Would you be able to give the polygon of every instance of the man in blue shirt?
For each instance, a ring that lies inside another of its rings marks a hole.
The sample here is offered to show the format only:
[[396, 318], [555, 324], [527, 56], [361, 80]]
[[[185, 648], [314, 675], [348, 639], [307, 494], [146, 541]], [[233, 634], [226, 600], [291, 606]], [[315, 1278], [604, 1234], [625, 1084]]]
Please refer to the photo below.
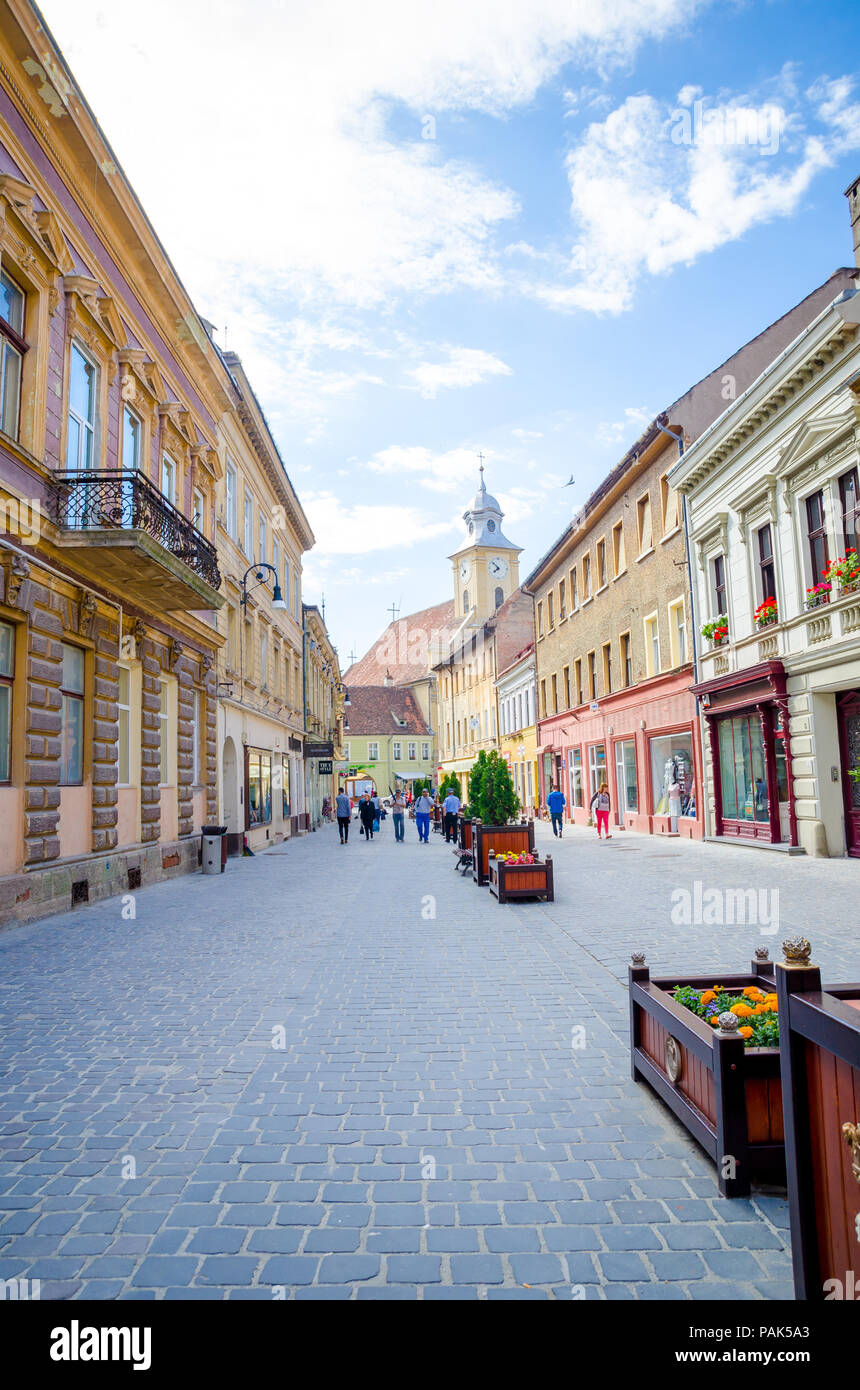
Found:
[[447, 843], [457, 838], [457, 814], [460, 808], [460, 800], [454, 792], [450, 791], [443, 802], [445, 839]]
[[550, 812], [554, 837], [562, 838], [563, 824], [563, 812], [566, 805], [566, 799], [563, 792], [554, 787], [547, 796], [547, 806]]

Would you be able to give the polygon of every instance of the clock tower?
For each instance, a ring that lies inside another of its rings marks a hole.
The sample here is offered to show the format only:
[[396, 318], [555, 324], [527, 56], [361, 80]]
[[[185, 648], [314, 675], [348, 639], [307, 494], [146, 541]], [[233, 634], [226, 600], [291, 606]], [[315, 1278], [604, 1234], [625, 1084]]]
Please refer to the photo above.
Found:
[[471, 616], [476, 626], [485, 621], [519, 586], [518, 566], [521, 549], [502, 534], [503, 515], [498, 501], [486, 491], [481, 463], [479, 489], [463, 516], [467, 529], [467, 536], [464, 542], [450, 558], [453, 564], [456, 618], [461, 621]]

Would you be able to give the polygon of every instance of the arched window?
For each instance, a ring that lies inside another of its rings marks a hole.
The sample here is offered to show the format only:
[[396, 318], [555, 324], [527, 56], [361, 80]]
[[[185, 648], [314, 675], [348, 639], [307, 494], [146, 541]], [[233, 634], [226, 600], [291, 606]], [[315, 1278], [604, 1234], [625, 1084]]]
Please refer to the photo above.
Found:
[[497, 608], [501, 606], [504, 601], [504, 593], [502, 587], [497, 587], [495, 590], [495, 607]]
[[468, 614], [469, 610], [469, 594], [467, 590], [463, 594], [463, 604], [464, 614]]

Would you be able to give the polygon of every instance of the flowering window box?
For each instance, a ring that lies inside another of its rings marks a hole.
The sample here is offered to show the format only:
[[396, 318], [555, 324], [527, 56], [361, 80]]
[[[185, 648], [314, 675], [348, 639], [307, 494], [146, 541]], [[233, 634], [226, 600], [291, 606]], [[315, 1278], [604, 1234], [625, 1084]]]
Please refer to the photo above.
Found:
[[764, 600], [758, 607], [754, 614], [754, 621], [756, 626], [759, 630], [768, 626], [778, 622], [778, 606], [775, 598], [770, 598]]
[[831, 587], [829, 583], [814, 586], [806, 590], [806, 595], [805, 606], [808, 611], [830, 603]]
[[542, 898], [549, 902], [554, 900], [553, 860], [550, 855], [542, 862], [537, 855], [527, 855], [534, 862], [514, 863], [499, 857], [491, 849], [488, 862], [488, 885], [491, 893], [496, 896], [500, 904], [516, 899]]
[[716, 1163], [720, 1193], [730, 1197], [747, 1195], [752, 1176], [782, 1180], [785, 1166], [779, 1046], [749, 1046], [739, 1030], [747, 1020], [725, 1010], [721, 1016], [727, 1027], [704, 1020], [674, 996], [686, 990], [712, 994], [719, 1000], [723, 991], [740, 998], [747, 989], [763, 996], [774, 996], [772, 965], [765, 959], [753, 961], [749, 974], [664, 977], [653, 981], [643, 956], [637, 952], [629, 969], [631, 1069], [634, 1080], [647, 1080]]

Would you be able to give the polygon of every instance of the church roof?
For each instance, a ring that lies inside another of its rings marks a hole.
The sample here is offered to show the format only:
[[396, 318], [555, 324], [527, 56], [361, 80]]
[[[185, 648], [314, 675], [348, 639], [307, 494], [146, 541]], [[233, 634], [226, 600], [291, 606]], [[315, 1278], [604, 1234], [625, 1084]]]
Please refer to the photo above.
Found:
[[351, 686], [382, 686], [389, 674], [397, 686], [404, 686], [427, 676], [432, 666], [436, 664], [458, 626], [454, 603], [451, 599], [390, 622], [381, 636], [361, 659], [349, 667], [342, 678], [351, 695]]

